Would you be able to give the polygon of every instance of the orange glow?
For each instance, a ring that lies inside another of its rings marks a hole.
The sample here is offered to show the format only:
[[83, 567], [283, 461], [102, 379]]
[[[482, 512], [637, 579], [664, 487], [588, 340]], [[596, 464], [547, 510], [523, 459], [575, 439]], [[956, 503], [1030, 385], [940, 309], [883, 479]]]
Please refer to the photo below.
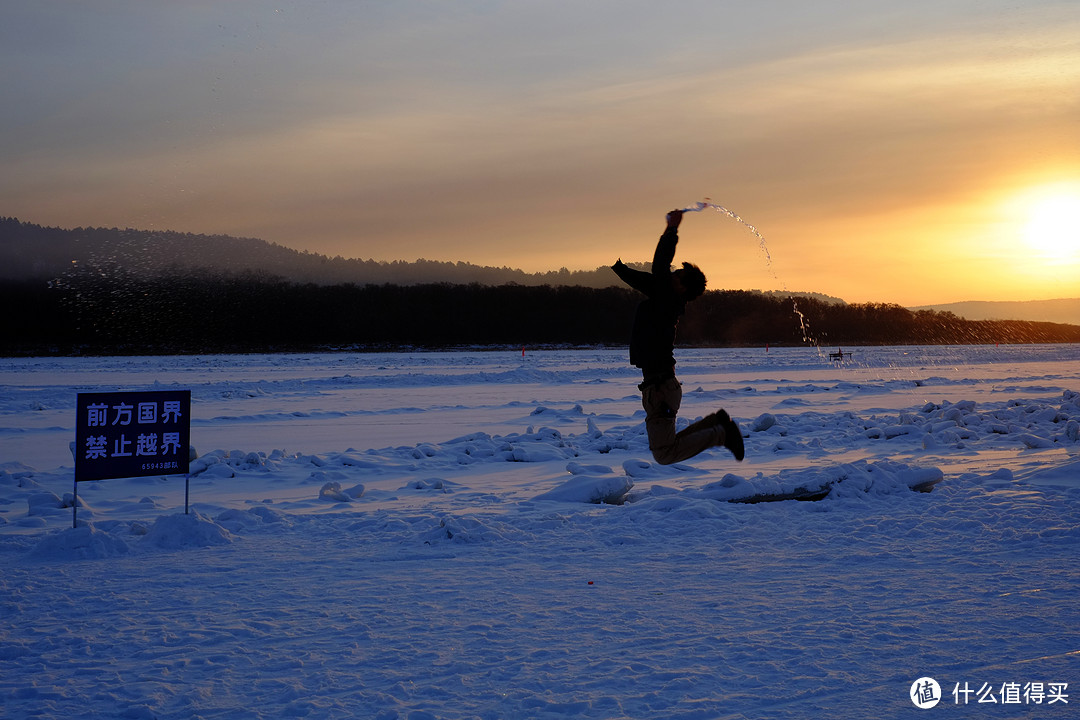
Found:
[[1024, 240], [1031, 250], [1050, 261], [1077, 259], [1080, 255], [1080, 183], [1069, 183], [1039, 189], [1032, 192], [1023, 233]]

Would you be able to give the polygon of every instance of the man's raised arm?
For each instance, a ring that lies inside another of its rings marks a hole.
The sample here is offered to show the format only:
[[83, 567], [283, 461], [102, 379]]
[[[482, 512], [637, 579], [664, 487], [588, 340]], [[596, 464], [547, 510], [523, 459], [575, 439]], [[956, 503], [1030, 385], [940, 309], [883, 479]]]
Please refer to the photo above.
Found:
[[683, 210], [673, 210], [666, 215], [667, 226], [665, 231], [660, 238], [654, 255], [652, 271], [654, 275], [670, 275], [672, 263], [674, 259], [678, 236], [677, 231], [682, 219]]

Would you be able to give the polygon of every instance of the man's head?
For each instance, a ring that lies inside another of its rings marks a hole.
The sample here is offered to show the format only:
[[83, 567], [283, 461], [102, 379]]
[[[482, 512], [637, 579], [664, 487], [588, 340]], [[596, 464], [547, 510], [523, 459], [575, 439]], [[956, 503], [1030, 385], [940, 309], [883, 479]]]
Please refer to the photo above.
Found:
[[697, 266], [687, 262], [682, 262], [682, 268], [673, 272], [672, 277], [676, 291], [687, 301], [694, 300], [703, 294], [706, 288], [706, 278], [703, 272]]

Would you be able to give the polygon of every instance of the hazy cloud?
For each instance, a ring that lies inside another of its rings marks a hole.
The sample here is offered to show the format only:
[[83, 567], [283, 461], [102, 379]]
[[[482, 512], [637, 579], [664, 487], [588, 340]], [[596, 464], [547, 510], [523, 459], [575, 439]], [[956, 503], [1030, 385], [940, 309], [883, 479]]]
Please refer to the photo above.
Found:
[[0, 213], [43, 224], [152, 227], [253, 236], [333, 255], [409, 260], [422, 257], [539, 269], [594, 267], [618, 257], [646, 259], [668, 209], [709, 195], [753, 220], [768, 236], [775, 264], [765, 265], [755, 242], [730, 221], [696, 218], [686, 228], [684, 245], [723, 286], [804, 288], [855, 299], [927, 302], [980, 298], [1025, 299], [1048, 286], [1010, 274], [1007, 259], [971, 278], [956, 271], [957, 262], [1003, 228], [992, 204], [1025, 184], [1079, 174], [1080, 17], [1071, 4], [1040, 2], [1017, 7], [1002, 2], [896, 3], [477, 2], [109, 3], [42, 2], [4, 5], [0, 12], [0, 89], [8, 100], [0, 111]]

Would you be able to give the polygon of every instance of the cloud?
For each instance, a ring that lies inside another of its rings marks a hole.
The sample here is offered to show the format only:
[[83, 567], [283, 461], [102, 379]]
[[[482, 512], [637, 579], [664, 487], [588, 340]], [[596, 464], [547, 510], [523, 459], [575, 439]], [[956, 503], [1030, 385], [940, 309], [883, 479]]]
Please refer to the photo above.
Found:
[[[23, 110], [8, 110], [0, 185], [9, 213], [42, 223], [149, 226], [253, 236], [333, 254], [386, 259], [425, 257], [527, 267], [591, 267], [618, 257], [647, 259], [664, 210], [710, 195], [765, 229], [787, 284], [844, 295], [822, 285], [844, 255], [893, 263], [935, 224], [1020, 176], [1080, 168], [1075, 132], [1080, 113], [1074, 82], [1080, 75], [1080, 25], [1049, 5], [982, 16], [951, 16], [939, 6], [854, 12], [840, 4], [767, 3], [733, 9], [720, 4], [566, 3], [364, 4], [285, 4], [281, 13], [248, 3], [110, 14], [112, 48], [102, 56], [91, 32], [76, 37], [66, 50], [23, 42]], [[698, 249], [716, 277], [775, 284], [739, 228], [713, 223]], [[77, 70], [78, 82], [59, 80], [65, 67]], [[40, 14], [35, 33], [52, 29]]]

